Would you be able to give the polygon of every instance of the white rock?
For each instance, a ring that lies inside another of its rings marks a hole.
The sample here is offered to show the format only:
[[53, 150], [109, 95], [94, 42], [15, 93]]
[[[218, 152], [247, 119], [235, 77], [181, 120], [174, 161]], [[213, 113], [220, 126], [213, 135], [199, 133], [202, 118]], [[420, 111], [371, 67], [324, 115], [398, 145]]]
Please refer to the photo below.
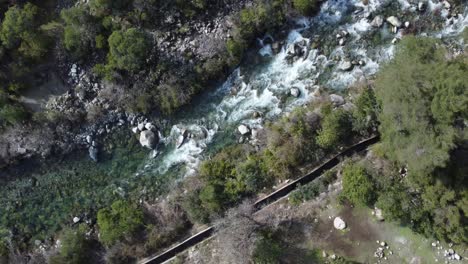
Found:
[[446, 9], [450, 9], [451, 8], [451, 4], [446, 0], [444, 1], [443, 2], [444, 8]]
[[149, 122], [145, 124], [145, 128], [148, 130], [154, 130], [157, 128], [151, 123]]
[[392, 41], [392, 44], [394, 44], [398, 43], [399, 39], [398, 38], [394, 38]]
[[375, 211], [375, 215], [378, 220], [380, 221], [384, 221], [383, 213], [382, 210], [376, 207], [374, 211]]
[[336, 229], [340, 230], [344, 230], [346, 228], [346, 224], [344, 220], [339, 217], [336, 217], [334, 220], [333, 224]]
[[138, 127], [133, 127], [132, 130], [133, 133], [135, 134], [139, 132], [139, 131]]
[[424, 2], [419, 2], [418, 5], [418, 10], [420, 11], [424, 11], [425, 7], [425, 6]]
[[245, 135], [249, 133], [250, 133], [250, 128], [247, 126], [243, 124], [241, 125], [239, 125], [238, 130], [239, 131], [241, 135]]
[[345, 102], [344, 98], [342, 96], [335, 94], [331, 94], [330, 96], [330, 100], [333, 104], [335, 106], [340, 106], [344, 104]]
[[401, 27], [402, 23], [398, 18], [394, 16], [391, 16], [387, 18], [387, 22], [394, 26], [395, 27]]
[[153, 132], [149, 130], [145, 130], [140, 133], [140, 138], [139, 140], [141, 145], [150, 149], [153, 149], [157, 143], [157, 137], [154, 132]]
[[461, 256], [457, 254], [454, 254], [454, 259], [457, 260], [461, 260]]
[[339, 69], [343, 71], [348, 71], [352, 70], [353, 66], [353, 64], [349, 61], [345, 60], [347, 61], [343, 61], [339, 66]]
[[89, 134], [86, 138], [87, 143], [90, 144], [92, 143], [92, 138]]
[[432, 244], [432, 247], [436, 247], [437, 246], [436, 242], [432, 242], [431, 246]]
[[299, 97], [301, 92], [300, 91], [298, 88], [292, 88], [290, 89], [290, 93], [293, 97], [297, 97], [295, 98]]
[[339, 44], [340, 46], [344, 46], [345, 44], [345, 38], [344, 40], [343, 38], [339, 40]]
[[75, 223], [75, 224], [79, 222], [80, 222], [81, 219], [78, 217], [74, 217], [73, 219], [73, 223]]
[[150, 157], [152, 158], [156, 158], [159, 154], [160, 153], [156, 150], [152, 150], [150, 153]]
[[451, 255], [455, 253], [455, 251], [454, 250], [450, 248], [448, 251], [449, 254]]
[[409, 28], [410, 24], [409, 20], [408, 22], [407, 20], [404, 24], [405, 28]]
[[379, 28], [383, 25], [384, 21], [383, 17], [381, 16], [376, 16], [372, 21], [371, 23], [370, 23], [372, 27]]
[[145, 123], [139, 123], [137, 127], [139, 131], [143, 131], [145, 128]]
[[383, 242], [380, 242], [380, 246], [385, 247], [386, 246], [386, 242], [385, 241], [381, 241]]

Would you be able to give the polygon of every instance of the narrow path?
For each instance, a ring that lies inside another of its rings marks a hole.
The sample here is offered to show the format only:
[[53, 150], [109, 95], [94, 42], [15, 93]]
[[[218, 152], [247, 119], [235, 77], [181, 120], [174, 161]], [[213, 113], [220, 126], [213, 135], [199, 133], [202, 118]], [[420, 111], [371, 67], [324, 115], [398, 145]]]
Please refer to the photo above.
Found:
[[[340, 163], [342, 158], [351, 156], [356, 153], [366, 150], [370, 146], [378, 142], [379, 142], [379, 136], [373, 136], [354, 145], [341, 152], [317, 167], [307, 174], [277, 190], [265, 197], [256, 201], [254, 204], [256, 211], [260, 210], [264, 207], [273, 203], [286, 196], [294, 190], [300, 185], [303, 185], [308, 183], [319, 177], [324, 172], [331, 169]], [[212, 226], [192, 236], [167, 250], [162, 253], [143, 259], [138, 262], [140, 264], [156, 264], [163, 263], [189, 248], [198, 244], [212, 237], [215, 233], [214, 227]]]

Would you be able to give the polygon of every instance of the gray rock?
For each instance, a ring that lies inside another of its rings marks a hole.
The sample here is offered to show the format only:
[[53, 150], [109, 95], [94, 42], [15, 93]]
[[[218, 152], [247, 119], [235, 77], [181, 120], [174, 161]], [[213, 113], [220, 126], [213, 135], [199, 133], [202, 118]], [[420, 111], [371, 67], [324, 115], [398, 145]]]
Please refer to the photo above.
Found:
[[387, 18], [387, 22], [394, 26], [395, 27], [399, 28], [400, 26], [401, 28], [402, 23], [398, 18], [394, 16], [391, 16]]
[[89, 152], [89, 156], [93, 161], [98, 162], [98, 148], [94, 146], [90, 146], [92, 147], [89, 147], [88, 152]]
[[151, 123], [146, 123], [145, 126], [146, 129], [149, 130], [154, 130], [152, 131], [156, 130], [156, 126], [155, 126]]
[[296, 98], [300, 96], [301, 92], [299, 89], [294, 87], [295, 88], [291, 88], [290, 90], [290, 94], [294, 97], [296, 97]]
[[176, 145], [178, 145], [175, 147], [179, 148], [185, 143], [187, 138], [189, 134], [188, 130], [184, 130], [180, 136], [178, 137]]
[[154, 149], [155, 147], [158, 142], [158, 138], [156, 134], [152, 131], [148, 130], [147, 130], [140, 132], [140, 136], [139, 140], [141, 145], [150, 149]]
[[377, 16], [373, 19], [371, 23], [370, 23], [372, 27], [379, 28], [383, 25], [384, 21], [383, 17], [379, 15], [380, 16]]
[[343, 61], [339, 66], [339, 69], [343, 71], [349, 71], [353, 69], [353, 64], [349, 61], [345, 60], [347, 61]]
[[340, 106], [344, 104], [345, 102], [344, 98], [342, 96], [335, 94], [331, 94], [330, 96], [330, 100], [333, 104], [335, 106]]
[[74, 225], [75, 224], [79, 222], [80, 222], [81, 219], [78, 217], [74, 217], [73, 220]]

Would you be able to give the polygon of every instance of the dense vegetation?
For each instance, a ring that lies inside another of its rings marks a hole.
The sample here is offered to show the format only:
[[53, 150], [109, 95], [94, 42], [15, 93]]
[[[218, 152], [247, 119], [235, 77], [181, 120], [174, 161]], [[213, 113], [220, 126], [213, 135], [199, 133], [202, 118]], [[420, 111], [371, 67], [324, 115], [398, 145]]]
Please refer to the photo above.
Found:
[[447, 239], [457, 243], [468, 243], [467, 215], [468, 211], [467, 203], [468, 199], [467, 185], [466, 144], [468, 139], [466, 129], [466, 122], [468, 115], [468, 61], [466, 56], [461, 55], [456, 58], [447, 60], [446, 51], [438, 41], [428, 38], [407, 37], [401, 43], [394, 60], [384, 67], [376, 81], [376, 96], [382, 104], [382, 110], [379, 119], [381, 123], [380, 130], [382, 137], [382, 151], [388, 158], [407, 170], [407, 176], [402, 182], [396, 181], [388, 186], [384, 186], [378, 204], [392, 217], [400, 219], [417, 230], [431, 236], [434, 235], [441, 239]]

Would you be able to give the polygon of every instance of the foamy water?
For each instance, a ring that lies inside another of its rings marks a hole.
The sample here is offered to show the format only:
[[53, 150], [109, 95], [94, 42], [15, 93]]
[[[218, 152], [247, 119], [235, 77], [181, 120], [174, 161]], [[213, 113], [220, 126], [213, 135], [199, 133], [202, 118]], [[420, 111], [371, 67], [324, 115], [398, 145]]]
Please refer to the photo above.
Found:
[[[198, 116], [197, 106], [193, 106], [195, 118], [181, 121], [173, 126], [170, 132], [162, 141], [164, 145], [159, 156], [153, 159], [149, 158], [140, 173], [163, 173], [176, 164], [185, 164], [188, 175], [194, 174], [203, 158], [203, 152], [213, 144], [218, 133], [237, 133], [237, 125], [246, 124], [253, 128], [261, 127], [264, 119], [274, 119], [282, 114], [311, 101], [317, 85], [336, 90], [345, 89], [358, 81], [366, 80], [376, 74], [381, 64], [391, 59], [394, 53], [394, 45], [389, 42], [368, 50], [362, 38], [365, 33], [371, 30], [386, 30], [372, 28], [366, 14], [383, 8], [385, 0], [369, 0], [369, 5], [364, 6], [361, 0], [329, 0], [323, 4], [318, 15], [311, 19], [301, 18], [296, 21], [297, 27], [289, 33], [286, 43], [278, 54], [274, 55], [270, 44], [263, 45], [264, 41], [272, 36], [266, 36], [258, 41], [262, 47], [258, 49], [260, 55], [270, 59], [269, 63], [256, 67], [249, 80], [244, 79], [243, 73], [238, 69], [232, 73], [228, 80], [215, 91], [205, 96], [222, 99], [205, 106]], [[289, 65], [287, 61], [287, 46], [306, 41], [308, 47], [311, 40], [304, 37], [306, 31], [310, 31], [314, 34], [328, 34], [327, 31], [313, 30], [321, 28], [339, 28], [347, 31], [346, 48], [337, 45], [328, 57], [316, 49], [307, 50], [309, 56], [297, 60]], [[458, 35], [468, 25], [467, 10], [460, 15], [440, 32], [435, 32], [431, 35], [441, 37]], [[345, 72], [339, 69], [340, 61], [333, 61], [335, 57], [345, 58], [351, 56], [365, 62], [362, 66], [357, 65], [350, 71]], [[193, 135], [179, 148], [175, 147], [177, 140], [184, 130], [189, 130]], [[299, 89], [301, 93], [298, 98], [290, 98], [282, 103], [281, 97], [288, 96], [292, 87]], [[417, 12], [415, 6], [404, 0], [398, 0], [402, 9]], [[442, 7], [440, 3], [429, 1], [427, 9], [432, 10]], [[328, 71], [326, 81], [319, 82], [320, 76]], [[364, 10], [359, 14], [351, 13], [355, 7]], [[262, 113], [262, 118], [253, 118], [256, 111]], [[238, 91], [234, 94], [229, 93], [234, 86]], [[351, 22], [342, 24], [343, 19]]]

